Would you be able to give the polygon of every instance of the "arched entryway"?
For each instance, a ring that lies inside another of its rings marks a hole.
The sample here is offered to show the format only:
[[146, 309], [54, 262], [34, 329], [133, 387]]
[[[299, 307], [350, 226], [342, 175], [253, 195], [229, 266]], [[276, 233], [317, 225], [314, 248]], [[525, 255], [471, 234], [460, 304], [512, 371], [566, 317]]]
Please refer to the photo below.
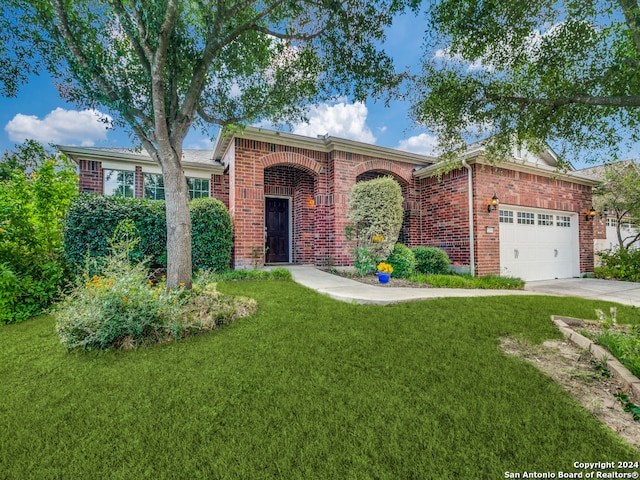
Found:
[[292, 164], [278, 164], [264, 168], [264, 193], [265, 203], [264, 220], [265, 242], [265, 263], [315, 263], [314, 244], [315, 220], [314, 218], [315, 196], [317, 177], [315, 173], [304, 167]]

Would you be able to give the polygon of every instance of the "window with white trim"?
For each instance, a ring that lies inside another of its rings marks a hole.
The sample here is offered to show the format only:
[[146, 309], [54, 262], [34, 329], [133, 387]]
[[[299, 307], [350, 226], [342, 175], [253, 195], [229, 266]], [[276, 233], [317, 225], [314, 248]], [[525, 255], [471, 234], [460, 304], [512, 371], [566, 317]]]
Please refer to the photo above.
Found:
[[144, 173], [144, 197], [148, 199], [155, 200], [165, 200], [165, 194], [163, 178], [162, 174], [154, 174]]
[[512, 224], [514, 223], [513, 212], [511, 211], [503, 210], [499, 210], [499, 222], [502, 223], [508, 223]]
[[517, 223], [519, 224], [534, 225], [535, 223], [535, 215], [534, 213], [524, 212], [517, 212]]
[[615, 218], [607, 218], [606, 221], [606, 226], [609, 227], [616, 227], [617, 225], [617, 219]]
[[571, 227], [571, 217], [567, 216], [556, 216], [556, 225], [559, 227]]
[[130, 171], [115, 170], [109, 169], [104, 169], [104, 184], [103, 193], [107, 196], [134, 197], [134, 172]]
[[190, 197], [191, 199], [205, 197], [209, 197], [209, 179], [193, 178], [187, 178], [188, 185]]
[[552, 214], [538, 214], [538, 225], [543, 226], [553, 226], [554, 224], [554, 219]]

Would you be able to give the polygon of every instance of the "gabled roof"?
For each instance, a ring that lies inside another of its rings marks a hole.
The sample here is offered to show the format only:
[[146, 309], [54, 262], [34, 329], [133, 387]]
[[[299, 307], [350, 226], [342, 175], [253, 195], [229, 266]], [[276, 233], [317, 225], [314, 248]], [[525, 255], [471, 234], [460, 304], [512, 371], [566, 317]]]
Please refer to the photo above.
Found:
[[213, 156], [217, 161], [221, 161], [234, 138], [244, 138], [268, 143], [283, 144], [288, 146], [313, 150], [327, 153], [337, 151], [359, 154], [420, 165], [430, 165], [437, 161], [436, 157], [418, 154], [352, 140], [326, 135], [321, 135], [316, 138], [261, 128], [247, 126], [236, 133], [220, 130], [215, 145]]
[[[81, 159], [103, 161], [122, 161], [156, 165], [156, 162], [143, 150], [119, 148], [95, 147], [84, 147], [66, 146], [56, 145], [58, 149], [77, 163]], [[224, 168], [220, 162], [213, 160], [212, 150], [188, 149], [184, 149], [182, 156], [182, 162], [183, 166], [196, 169], [205, 169], [215, 174], [223, 174]]]
[[587, 176], [597, 180], [604, 180], [605, 172], [608, 167], [618, 167], [623, 168], [627, 167], [636, 166], [635, 160], [624, 160], [609, 164], [599, 165], [592, 167], [590, 167], [579, 170], [580, 173]]

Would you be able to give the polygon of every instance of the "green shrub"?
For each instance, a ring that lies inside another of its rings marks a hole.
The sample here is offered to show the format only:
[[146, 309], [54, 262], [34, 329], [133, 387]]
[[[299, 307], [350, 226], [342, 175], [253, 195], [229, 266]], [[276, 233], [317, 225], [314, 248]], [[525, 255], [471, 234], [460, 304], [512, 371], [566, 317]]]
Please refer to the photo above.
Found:
[[630, 250], [619, 248], [596, 252], [601, 260], [601, 266], [594, 269], [594, 273], [597, 278], [613, 279], [625, 281], [640, 282], [640, 249], [632, 249]]
[[193, 268], [220, 271], [228, 270], [231, 262], [231, 252], [233, 245], [233, 229], [229, 212], [223, 203], [217, 199], [208, 197], [195, 199], [190, 203], [192, 226], [192, 247]]
[[373, 266], [389, 255], [398, 239], [403, 219], [403, 199], [400, 186], [392, 177], [386, 176], [367, 181], [359, 182], [352, 187], [349, 199], [349, 218], [352, 223], [349, 227], [348, 236], [355, 235], [356, 248], [364, 248], [368, 250], [373, 258]]
[[[30, 142], [22, 153], [33, 155], [26, 159], [16, 159], [6, 153], [0, 181], [0, 324], [21, 321], [39, 313], [51, 303], [60, 289], [67, 283], [66, 267], [62, 255], [62, 231], [63, 219], [70, 204], [77, 195], [77, 176], [72, 165], [63, 157], [57, 158], [35, 142]], [[27, 161], [32, 171], [28, 172], [22, 160]]]
[[419, 246], [412, 249], [416, 259], [416, 272], [427, 274], [445, 274], [449, 272], [450, 268], [450, 261], [448, 255], [441, 249], [434, 247]]
[[[152, 266], [166, 266], [166, 215], [164, 202], [135, 198], [111, 197], [93, 194], [81, 194], [71, 208], [64, 227], [64, 255], [74, 271], [79, 272], [86, 266], [88, 256], [93, 259], [106, 257], [109, 253], [109, 239], [113, 234], [118, 224], [125, 219], [133, 220], [141, 240], [132, 253], [132, 258], [137, 261], [148, 258]], [[229, 268], [233, 241], [232, 225], [228, 211], [220, 201], [213, 198], [202, 198], [191, 201], [192, 233], [192, 256], [194, 269], [225, 270]]]
[[256, 305], [254, 300], [223, 296], [216, 291], [215, 284], [196, 283], [190, 292], [181, 287], [167, 292], [164, 282], [154, 284], [149, 279], [145, 262], [134, 263], [128, 260], [128, 249], [117, 252], [106, 258], [101, 274], [91, 276], [85, 273], [80, 277], [71, 294], [55, 308], [56, 328], [62, 344], [69, 349], [81, 348], [86, 350], [131, 348], [179, 339], [215, 329], [241, 316], [249, 315], [255, 311]]
[[394, 246], [392, 253], [387, 259], [387, 263], [391, 264], [393, 268], [392, 277], [401, 278], [407, 278], [415, 271], [416, 260], [414, 255], [410, 248], [402, 244], [397, 243]]
[[118, 224], [127, 219], [132, 219], [141, 240], [130, 255], [137, 262], [149, 257], [151, 265], [166, 265], [165, 253], [166, 245], [166, 223], [164, 202], [136, 198], [110, 197], [104, 195], [83, 193], [79, 195], [69, 210], [64, 229], [64, 251], [66, 259], [74, 271], [79, 272], [85, 267], [88, 258], [105, 258], [109, 253], [109, 240], [113, 235]]

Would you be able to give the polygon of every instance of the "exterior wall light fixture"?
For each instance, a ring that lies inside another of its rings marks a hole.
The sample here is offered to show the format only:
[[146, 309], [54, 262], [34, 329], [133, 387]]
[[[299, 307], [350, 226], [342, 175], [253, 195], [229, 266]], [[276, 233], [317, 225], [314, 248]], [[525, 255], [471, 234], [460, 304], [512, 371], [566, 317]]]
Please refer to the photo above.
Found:
[[488, 205], [487, 210], [488, 208], [488, 213], [490, 213], [498, 209], [499, 200], [496, 194], [494, 193], [493, 197], [492, 197], [490, 202]]
[[596, 214], [596, 211], [593, 206], [592, 206], [585, 216], [585, 221], [593, 220]]

